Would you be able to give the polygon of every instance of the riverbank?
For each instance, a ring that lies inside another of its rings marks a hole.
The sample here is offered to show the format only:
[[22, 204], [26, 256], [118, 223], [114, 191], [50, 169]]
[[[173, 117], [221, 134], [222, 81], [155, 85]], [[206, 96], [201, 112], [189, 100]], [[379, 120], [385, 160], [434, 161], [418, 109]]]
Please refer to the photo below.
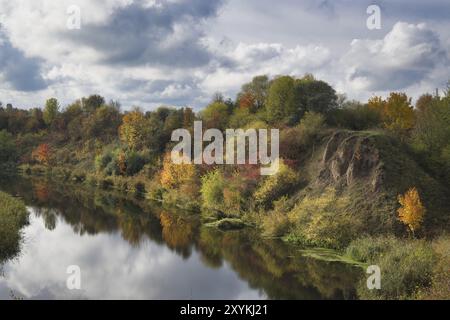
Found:
[[19, 252], [20, 248], [21, 234], [21, 230], [28, 222], [28, 212], [23, 202], [19, 199], [0, 191], [0, 264], [4, 261], [13, 257]]
[[[397, 238], [392, 235], [373, 237], [366, 237], [361, 234], [347, 246], [337, 250], [308, 248], [303, 245], [298, 245], [298, 250], [303, 256], [332, 263], [337, 262], [362, 267], [361, 274], [366, 273], [364, 268], [370, 265], [377, 265], [381, 267], [383, 278], [383, 290], [371, 291], [366, 288], [366, 278], [362, 277], [357, 287], [358, 297], [369, 299], [424, 299], [436, 297], [449, 297], [448, 274], [450, 238], [443, 235], [433, 240], [422, 240], [407, 238]], [[239, 228], [260, 228], [257, 224], [241, 223], [239, 219], [224, 216], [215, 222], [207, 219], [200, 219], [204, 227], [217, 229], [225, 233], [235, 225]], [[87, 180], [67, 179], [59, 183], [72, 184], [83, 189], [92, 188], [129, 196], [146, 195], [135, 191], [121, 192], [119, 188], [103, 184], [91, 184]], [[60, 172], [61, 169], [53, 168], [53, 170], [39, 171], [38, 177], [49, 179], [60, 179], [51, 172]], [[36, 176], [37, 168], [30, 169], [29, 174]], [[243, 216], [243, 221], [253, 221], [254, 217], [247, 218]], [[191, 214], [201, 217], [203, 213], [199, 212]], [[222, 228], [220, 221], [225, 221], [226, 227]], [[254, 239], [257, 243], [260, 240]]]

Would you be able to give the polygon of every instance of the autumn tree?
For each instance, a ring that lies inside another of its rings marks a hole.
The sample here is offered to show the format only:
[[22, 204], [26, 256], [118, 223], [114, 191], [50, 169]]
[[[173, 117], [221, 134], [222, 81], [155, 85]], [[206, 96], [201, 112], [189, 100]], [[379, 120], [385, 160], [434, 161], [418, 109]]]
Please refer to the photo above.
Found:
[[415, 232], [419, 229], [423, 221], [426, 210], [422, 203], [417, 189], [414, 187], [408, 190], [403, 196], [401, 195], [397, 198], [401, 206], [398, 211], [399, 220], [407, 226], [414, 236]]
[[60, 108], [58, 100], [54, 98], [51, 98], [46, 101], [45, 110], [44, 108], [43, 118], [46, 124], [49, 126], [53, 123], [57, 116]]
[[124, 116], [122, 120], [122, 124], [119, 128], [119, 132], [120, 140], [126, 144], [127, 144], [130, 149], [134, 150], [144, 146], [146, 140], [147, 132], [148, 134], [147, 120], [144, 115], [140, 110], [136, 109], [128, 113]]
[[41, 164], [45, 165], [49, 165], [50, 161], [51, 151], [50, 146], [47, 144], [41, 144], [32, 152], [32, 156], [35, 160]]
[[184, 184], [190, 183], [194, 181], [196, 174], [195, 165], [187, 163], [177, 164], [173, 162], [170, 154], [167, 154], [164, 158], [163, 164], [163, 168], [161, 174], [161, 182], [162, 186], [168, 189], [171, 189], [179, 187]]
[[403, 136], [404, 136], [414, 127], [415, 121], [415, 115], [414, 110], [411, 104], [411, 99], [404, 93], [391, 92], [386, 101], [380, 97], [374, 97], [368, 100], [368, 106], [378, 112], [379, 112], [385, 128]]
[[251, 82], [243, 85], [241, 91], [238, 95], [237, 99], [240, 107], [249, 109], [253, 112], [258, 111], [263, 109], [265, 105], [270, 84], [269, 77], [265, 75], [261, 75], [253, 78]]

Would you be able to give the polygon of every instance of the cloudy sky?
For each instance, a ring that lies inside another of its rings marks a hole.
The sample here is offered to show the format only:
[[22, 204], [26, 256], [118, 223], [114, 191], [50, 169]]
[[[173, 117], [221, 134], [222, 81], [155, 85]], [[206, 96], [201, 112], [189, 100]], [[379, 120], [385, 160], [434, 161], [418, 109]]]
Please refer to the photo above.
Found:
[[[57, 97], [64, 105], [82, 96], [98, 93], [109, 99], [119, 100], [125, 108], [137, 105], [149, 110], [160, 105], [192, 106], [198, 109], [206, 104], [214, 92], [223, 92], [225, 96], [234, 98], [241, 85], [260, 73], [274, 76], [280, 74], [302, 75], [308, 72], [332, 84], [338, 92], [346, 93], [349, 98], [364, 100], [374, 94], [385, 94], [389, 91], [404, 91], [413, 96], [443, 88], [450, 77], [450, 2], [446, 0], [375, 0], [371, 1], [329, 0], [135, 0], [0, 0], [0, 101], [23, 107], [42, 106], [48, 97]], [[368, 30], [366, 22], [369, 16], [366, 11], [371, 3], [381, 7], [381, 30]], [[81, 10], [81, 29], [68, 29], [67, 24], [74, 16], [67, 11], [74, 4]]]

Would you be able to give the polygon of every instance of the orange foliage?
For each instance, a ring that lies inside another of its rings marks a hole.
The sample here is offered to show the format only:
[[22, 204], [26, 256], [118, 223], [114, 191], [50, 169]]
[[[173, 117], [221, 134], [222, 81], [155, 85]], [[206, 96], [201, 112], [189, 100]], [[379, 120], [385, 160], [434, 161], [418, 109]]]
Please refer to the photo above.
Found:
[[245, 93], [239, 100], [239, 107], [242, 109], [253, 109], [256, 103], [256, 100], [254, 96], [250, 93]]
[[50, 157], [51, 153], [50, 146], [47, 144], [40, 144], [32, 153], [32, 158], [34, 159], [41, 164], [46, 165], [48, 165], [50, 161]]
[[170, 154], [167, 154], [164, 159], [163, 165], [163, 169], [161, 173], [161, 183], [163, 187], [171, 189], [179, 187], [184, 184], [191, 182], [195, 179], [196, 171], [194, 165], [186, 163], [178, 164], [173, 163], [172, 159]]

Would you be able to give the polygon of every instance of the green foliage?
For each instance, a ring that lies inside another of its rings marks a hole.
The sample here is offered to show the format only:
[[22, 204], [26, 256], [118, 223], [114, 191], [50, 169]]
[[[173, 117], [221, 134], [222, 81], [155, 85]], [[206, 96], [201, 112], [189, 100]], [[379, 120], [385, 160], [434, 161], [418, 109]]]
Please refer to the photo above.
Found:
[[420, 288], [427, 288], [431, 283], [433, 269], [437, 258], [430, 244], [422, 240], [402, 240], [391, 237], [385, 238], [372, 238], [370, 237], [357, 240], [351, 243], [347, 251], [347, 255], [353, 259], [366, 262], [372, 265], [378, 265], [382, 273], [381, 290], [368, 290], [366, 284], [366, 279], [362, 280], [358, 290], [359, 297], [363, 299], [409, 299], [414, 298]]
[[229, 106], [222, 102], [213, 102], [204, 109], [201, 113], [201, 117], [204, 122], [204, 126], [208, 128], [216, 128], [222, 130], [226, 129], [229, 117]]
[[413, 145], [416, 150], [423, 151], [431, 159], [440, 163], [446, 168], [450, 167], [449, 155], [450, 145], [450, 100], [437, 98], [438, 97], [428, 98], [425, 96], [420, 102], [420, 107], [417, 111], [417, 118], [416, 125], [413, 132]]
[[335, 109], [328, 113], [327, 118], [327, 122], [330, 126], [348, 129], [353, 130], [365, 130], [379, 127], [381, 123], [381, 118], [379, 112], [371, 108], [356, 101], [345, 102], [342, 109]]
[[266, 105], [267, 119], [270, 123], [291, 122], [296, 121], [296, 111], [299, 109], [298, 102], [295, 90], [295, 79], [289, 76], [284, 76], [274, 79], [272, 82], [269, 89]]
[[361, 217], [354, 215], [347, 211], [348, 206], [350, 202], [349, 198], [337, 194], [336, 190], [330, 187], [317, 196], [307, 195], [297, 203], [289, 213], [289, 218], [293, 226], [291, 231], [286, 239], [293, 242], [300, 243], [304, 245], [325, 247], [330, 248], [342, 248], [349, 244], [354, 237], [362, 232], [363, 228], [363, 222]]
[[264, 236], [273, 237], [281, 237], [285, 235], [289, 230], [291, 226], [291, 222], [289, 220], [288, 213], [291, 208], [288, 202], [288, 197], [284, 196], [278, 200], [274, 201], [274, 209], [268, 212], [262, 214], [262, 224], [263, 232]]
[[309, 111], [314, 112], [325, 114], [337, 107], [337, 96], [335, 90], [327, 83], [323, 81], [314, 79], [314, 77], [310, 75], [307, 75], [301, 79], [296, 80], [296, 94], [300, 101], [301, 107], [301, 113]]
[[43, 118], [45, 122], [48, 126], [52, 125], [58, 114], [59, 110], [59, 105], [58, 100], [54, 98], [51, 98], [47, 100], [44, 111], [43, 116]]
[[28, 221], [28, 212], [23, 202], [7, 194], [0, 192], [0, 263], [4, 262], [7, 259], [11, 258], [18, 253], [20, 244], [21, 236], [20, 230]]
[[11, 134], [10, 134], [4, 130], [3, 130], [1, 131], [0, 132], [0, 164], [5, 163], [11, 162], [15, 162], [17, 157], [17, 150], [16, 145], [13, 138]]
[[145, 152], [137, 152], [133, 150], [123, 150], [119, 148], [112, 150], [108, 148], [104, 152], [100, 154], [95, 157], [95, 167], [97, 172], [102, 172], [108, 175], [122, 175], [131, 176], [135, 175], [141, 171], [145, 165], [150, 160], [146, 157]]
[[299, 181], [297, 173], [292, 169], [281, 161], [278, 172], [276, 174], [269, 176], [263, 181], [254, 194], [255, 201], [257, 205], [263, 208], [270, 208], [273, 204], [273, 202], [283, 196], [288, 194]]
[[225, 180], [223, 175], [221, 171], [217, 169], [211, 171], [206, 174], [201, 178], [202, 184], [200, 191], [202, 196], [203, 203], [203, 207], [213, 209], [218, 207], [223, 201], [223, 190], [225, 186]]

